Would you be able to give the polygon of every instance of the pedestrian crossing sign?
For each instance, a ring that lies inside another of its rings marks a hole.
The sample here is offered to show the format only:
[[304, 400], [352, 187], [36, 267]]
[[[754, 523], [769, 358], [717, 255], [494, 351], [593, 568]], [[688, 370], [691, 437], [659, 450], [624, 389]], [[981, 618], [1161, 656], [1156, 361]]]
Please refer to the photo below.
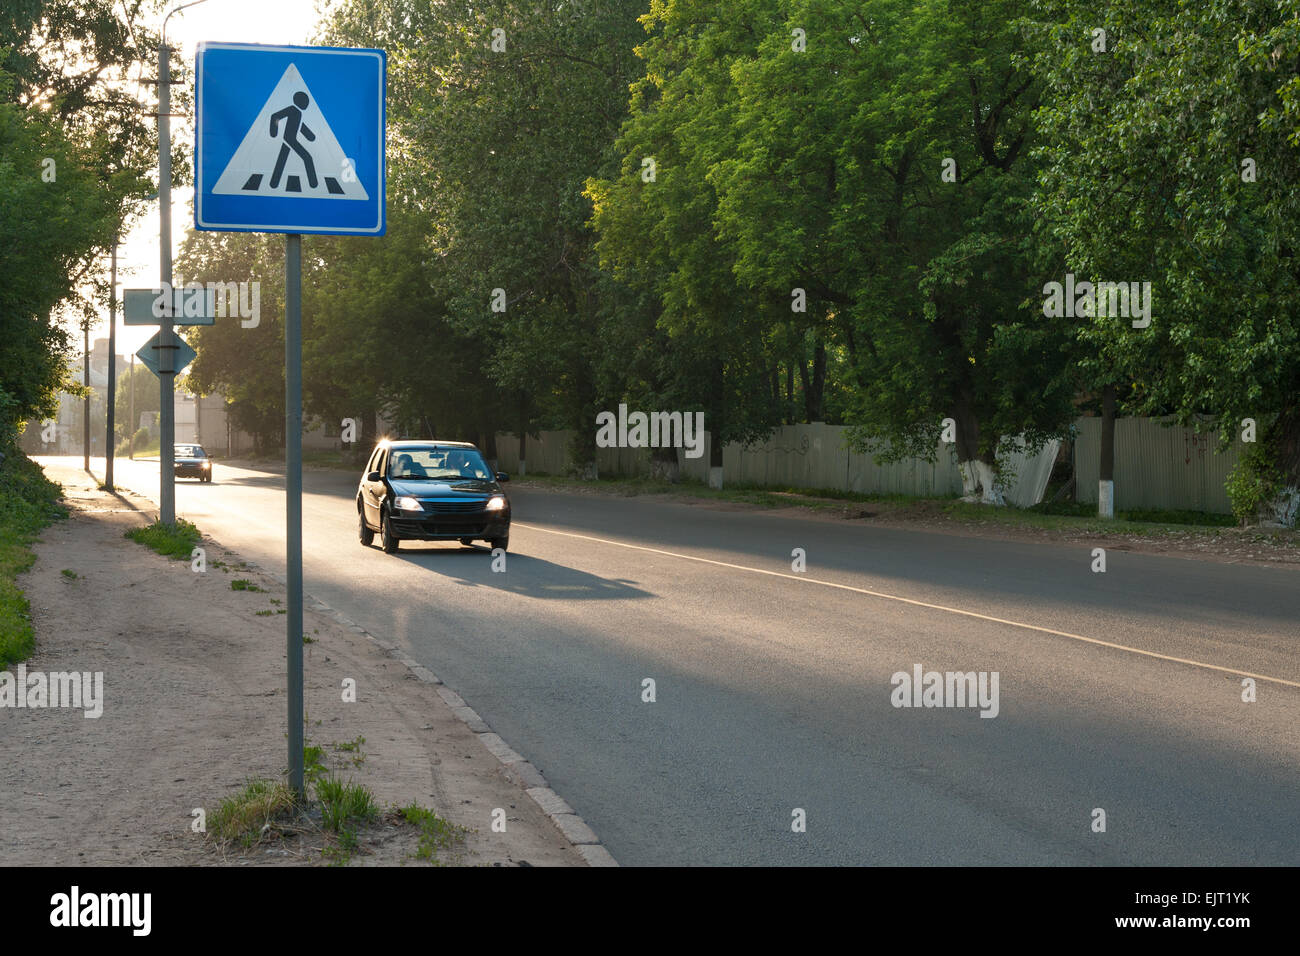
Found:
[[386, 56], [383, 50], [220, 43], [201, 43], [196, 58], [195, 224], [200, 230], [378, 235], [385, 232]]

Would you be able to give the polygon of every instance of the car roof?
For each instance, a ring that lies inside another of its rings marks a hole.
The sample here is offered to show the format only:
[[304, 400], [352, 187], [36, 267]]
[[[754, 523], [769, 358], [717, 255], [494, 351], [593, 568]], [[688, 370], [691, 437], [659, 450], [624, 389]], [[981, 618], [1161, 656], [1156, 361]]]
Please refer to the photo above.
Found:
[[464, 448], [478, 450], [475, 444], [465, 442], [430, 439], [428, 440], [410, 440], [388, 441], [388, 446], [392, 448], [433, 447], [445, 447]]

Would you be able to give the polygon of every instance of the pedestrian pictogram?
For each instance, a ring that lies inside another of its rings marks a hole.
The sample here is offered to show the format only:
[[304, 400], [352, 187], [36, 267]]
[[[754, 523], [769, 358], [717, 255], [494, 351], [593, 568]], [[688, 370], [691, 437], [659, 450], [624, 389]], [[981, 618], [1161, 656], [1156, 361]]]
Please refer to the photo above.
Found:
[[354, 161], [346, 155], [295, 65], [291, 63], [259, 112], [213, 189], [216, 195], [272, 195], [365, 200], [369, 195], [355, 175], [349, 175]]
[[379, 235], [385, 232], [385, 128], [386, 56], [383, 50], [220, 43], [202, 43], [196, 59], [195, 226], [204, 230]]

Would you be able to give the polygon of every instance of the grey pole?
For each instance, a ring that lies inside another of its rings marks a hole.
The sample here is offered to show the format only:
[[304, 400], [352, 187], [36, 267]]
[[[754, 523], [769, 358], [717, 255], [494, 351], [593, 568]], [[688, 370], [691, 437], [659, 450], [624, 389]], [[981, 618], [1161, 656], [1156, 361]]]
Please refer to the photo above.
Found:
[[288, 673], [287, 704], [290, 787], [300, 800], [304, 795], [303, 696], [302, 513], [302, 380], [301, 331], [301, 235], [287, 234], [285, 248], [285, 312], [286, 402], [285, 416], [286, 490], [287, 663]]
[[129, 389], [130, 395], [130, 411], [128, 457], [133, 461], [133, 449], [134, 435], [137, 429], [136, 422], [134, 397], [136, 386], [136, 382], [134, 368], [134, 362], [135, 352], [130, 355]]
[[115, 234], [112, 255], [110, 293], [107, 402], [106, 415], [106, 459], [105, 486], [110, 491], [114, 490], [114, 457], [115, 399], [116, 379], [115, 356], [116, 291], [117, 246], [118, 238]]
[[173, 339], [171, 282], [172, 274], [170, 187], [171, 173], [169, 127], [170, 97], [169, 50], [164, 41], [159, 45], [159, 118], [160, 285], [165, 294], [165, 302], [159, 335], [160, 445], [160, 521], [165, 524], [175, 524], [174, 487], [174, 375], [173, 371], [175, 344]]
[[83, 325], [84, 344], [83, 371], [83, 384], [87, 389], [84, 401], [83, 418], [83, 450], [84, 470], [89, 473], [90, 469], [90, 428], [91, 394], [89, 390], [90, 343], [89, 336], [89, 324], [87, 320]]

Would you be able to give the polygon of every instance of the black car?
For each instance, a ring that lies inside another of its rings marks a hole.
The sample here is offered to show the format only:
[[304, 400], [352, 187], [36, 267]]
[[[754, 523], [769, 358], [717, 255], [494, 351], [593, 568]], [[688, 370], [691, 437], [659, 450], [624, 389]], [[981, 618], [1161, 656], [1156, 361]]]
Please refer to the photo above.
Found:
[[476, 447], [470, 443], [428, 440], [384, 441], [373, 451], [360, 482], [356, 501], [360, 542], [368, 547], [379, 532], [384, 552], [397, 552], [401, 540], [459, 540], [464, 546], [483, 539], [493, 548], [508, 550], [511, 512], [509, 500], [497, 483], [509, 481], [508, 474], [494, 473]]
[[205, 482], [212, 482], [212, 460], [201, 446], [197, 444], [183, 444], [179, 443], [174, 445], [174, 477], [193, 477]]

